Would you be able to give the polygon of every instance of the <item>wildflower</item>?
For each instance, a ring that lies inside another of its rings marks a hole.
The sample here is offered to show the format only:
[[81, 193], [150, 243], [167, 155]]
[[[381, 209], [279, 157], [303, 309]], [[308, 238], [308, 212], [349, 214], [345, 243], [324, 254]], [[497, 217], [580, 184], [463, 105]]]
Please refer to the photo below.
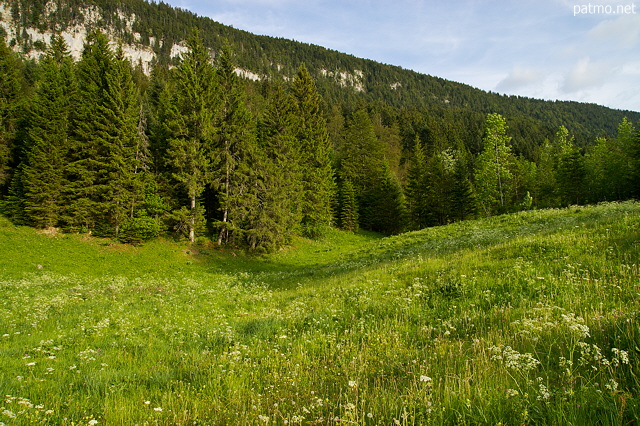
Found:
[[357, 386], [357, 382], [355, 381], [349, 381], [348, 383], [349, 387], [355, 387]]
[[424, 382], [432, 382], [432, 378], [429, 377], [424, 375], [421, 375], [419, 379], [419, 381]]
[[16, 418], [16, 414], [9, 410], [7, 410], [5, 409], [2, 414], [5, 416], [14, 419], [12, 418]]
[[269, 417], [267, 416], [262, 415], [258, 415], [258, 419], [262, 422], [265, 423], [269, 423]]
[[548, 400], [551, 398], [551, 394], [547, 387], [541, 383], [539, 385], [539, 391], [540, 395], [536, 398], [539, 400]]
[[605, 388], [612, 391], [616, 391], [618, 387], [618, 383], [613, 379], [610, 379], [608, 384], [605, 384]]
[[31, 362], [26, 364], [28, 366], [35, 366], [36, 364], [36, 362]]
[[514, 389], [506, 389], [506, 395], [509, 397], [513, 397], [519, 395], [519, 391]]
[[152, 403], [149, 401], [145, 401], [144, 404], [149, 405]]
[[92, 426], [98, 424], [98, 421], [94, 419], [91, 420], [87, 423]]
[[368, 413], [367, 416], [369, 418], [373, 418], [373, 413]]
[[160, 407], [154, 407], [153, 410], [157, 412], [161, 412], [163, 409]]

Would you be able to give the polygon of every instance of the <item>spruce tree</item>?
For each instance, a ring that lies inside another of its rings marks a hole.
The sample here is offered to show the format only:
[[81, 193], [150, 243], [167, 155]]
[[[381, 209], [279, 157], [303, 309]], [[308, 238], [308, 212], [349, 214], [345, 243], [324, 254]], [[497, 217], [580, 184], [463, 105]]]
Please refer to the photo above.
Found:
[[71, 207], [70, 222], [72, 226], [85, 226], [99, 234], [118, 237], [123, 224], [133, 217], [135, 204], [143, 197], [138, 152], [141, 142], [138, 127], [140, 108], [138, 91], [133, 81], [131, 65], [123, 56], [121, 49], [115, 53], [110, 49], [108, 39], [103, 33], [95, 32], [88, 37], [78, 69], [78, 92], [76, 113], [73, 120], [74, 134], [69, 171]]
[[340, 183], [339, 202], [339, 214], [340, 226], [343, 230], [352, 231], [358, 230], [359, 225], [358, 221], [359, 217], [358, 212], [358, 206], [356, 198], [356, 193], [353, 185], [349, 179], [342, 179]]
[[105, 102], [107, 98], [107, 80], [114, 66], [114, 53], [109, 47], [107, 36], [97, 30], [87, 35], [81, 59], [77, 65], [77, 93], [73, 101], [74, 105], [72, 117], [72, 136], [70, 142], [69, 160], [65, 172], [68, 182], [65, 193], [66, 209], [64, 217], [65, 227], [74, 230], [94, 231], [98, 225], [98, 232], [106, 232], [106, 217], [108, 209], [105, 196], [109, 185], [107, 161], [110, 153], [102, 131], [105, 125], [106, 117]]
[[211, 177], [213, 186], [217, 193], [222, 217], [214, 225], [219, 229], [218, 244], [226, 243], [232, 240], [242, 243], [249, 218], [257, 216], [259, 208], [258, 196], [261, 191], [257, 186], [257, 173], [259, 173], [259, 153], [257, 148], [255, 123], [245, 103], [244, 94], [240, 85], [229, 45], [225, 43], [218, 54], [216, 76], [219, 95], [219, 102], [215, 116], [216, 134], [214, 138], [214, 149], [212, 173]]
[[267, 251], [272, 251], [288, 243], [298, 230], [302, 219], [302, 213], [300, 201], [302, 194], [302, 173], [299, 162], [299, 155], [294, 134], [293, 103], [291, 97], [279, 83], [270, 91], [266, 109], [261, 118], [259, 129], [259, 139], [263, 156], [259, 171], [261, 190], [259, 194], [260, 208], [257, 215], [253, 217], [248, 233], [248, 242], [252, 248]]
[[298, 142], [303, 185], [303, 195], [301, 201], [303, 219], [302, 223], [305, 233], [309, 236], [317, 236], [323, 227], [331, 224], [332, 216], [331, 206], [335, 195], [335, 186], [334, 175], [331, 162], [331, 154], [332, 148], [328, 136], [326, 124], [320, 109], [320, 98], [314, 82], [304, 63], [299, 69], [293, 81], [292, 90], [294, 102], [296, 138]]
[[556, 179], [561, 202], [563, 206], [567, 206], [571, 204], [578, 204], [583, 201], [584, 193], [584, 186], [586, 174], [584, 159], [578, 147], [574, 144], [573, 139], [565, 127], [561, 126], [556, 135], [556, 142], [559, 154], [556, 172]]
[[41, 62], [42, 72], [31, 107], [28, 131], [28, 146], [22, 177], [24, 196], [24, 209], [30, 223], [41, 228], [58, 226], [65, 204], [64, 192], [67, 185], [64, 172], [68, 157], [70, 130], [70, 117], [73, 106], [72, 101], [75, 91], [74, 66], [66, 44], [60, 35], [52, 39], [51, 47]]
[[198, 34], [194, 32], [187, 42], [188, 50], [183, 56], [179, 65], [172, 73], [172, 97], [167, 106], [165, 125], [168, 137], [167, 162], [171, 168], [173, 178], [182, 190], [188, 204], [176, 212], [178, 227], [185, 230], [190, 241], [195, 243], [196, 229], [202, 220], [202, 210], [200, 198], [210, 178], [211, 154], [215, 134], [213, 114], [215, 107], [215, 77], [211, 57]]
[[13, 146], [13, 139], [15, 135], [16, 127], [16, 114], [19, 97], [20, 87], [19, 70], [18, 61], [15, 55], [8, 47], [3, 36], [0, 36], [0, 195], [3, 195], [5, 187], [9, 183], [10, 173], [9, 168]]
[[416, 134], [414, 143], [413, 152], [408, 170], [406, 187], [405, 191], [410, 225], [413, 229], [419, 229], [424, 228], [427, 224], [428, 211], [427, 210], [428, 184], [426, 170], [427, 169], [425, 154], [420, 138]]

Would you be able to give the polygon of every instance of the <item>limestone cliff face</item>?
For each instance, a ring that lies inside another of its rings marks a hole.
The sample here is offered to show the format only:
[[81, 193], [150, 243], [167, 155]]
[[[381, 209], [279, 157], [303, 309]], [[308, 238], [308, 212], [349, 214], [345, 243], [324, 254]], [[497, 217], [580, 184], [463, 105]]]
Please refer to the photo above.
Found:
[[[51, 0], [47, 1], [39, 21], [47, 24], [38, 28], [22, 25], [20, 21], [15, 19], [11, 9], [14, 0], [0, 0], [0, 26], [4, 31], [7, 43], [15, 51], [37, 60], [43, 55], [54, 34], [61, 34], [68, 46], [71, 54], [77, 61], [80, 57], [88, 32], [95, 28], [102, 30], [110, 39], [114, 48], [119, 46], [134, 65], [140, 64], [144, 72], [149, 74], [158, 57], [158, 51], [168, 52], [170, 62], [180, 57], [187, 50], [184, 41], [171, 43], [170, 47], [164, 45], [165, 41], [160, 37], [148, 37], [144, 42], [141, 34], [135, 31], [135, 24], [140, 18], [134, 14], [127, 14], [118, 9], [109, 21], [118, 21], [118, 28], [106, 24], [102, 11], [96, 6], [81, 7], [75, 14], [79, 18], [61, 24], [57, 17], [59, 3]], [[363, 72], [358, 70], [352, 73], [342, 70], [329, 70], [321, 69], [320, 76], [335, 80], [340, 87], [350, 87], [359, 92], [364, 92], [364, 79]], [[245, 79], [257, 81], [266, 77], [248, 69], [238, 67], [235, 73]], [[289, 76], [281, 75], [286, 80]], [[280, 73], [280, 65], [276, 70]]]

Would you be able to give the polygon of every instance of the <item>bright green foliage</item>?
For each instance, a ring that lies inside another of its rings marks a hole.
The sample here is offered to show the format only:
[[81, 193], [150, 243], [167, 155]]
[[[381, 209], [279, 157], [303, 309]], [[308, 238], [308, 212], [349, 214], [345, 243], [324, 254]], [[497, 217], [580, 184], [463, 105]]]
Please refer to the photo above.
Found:
[[4, 186], [8, 183], [10, 175], [9, 164], [11, 158], [11, 154], [16, 123], [16, 118], [15, 114], [19, 97], [20, 86], [18, 61], [14, 54], [9, 49], [6, 44], [4, 37], [0, 37], [0, 196], [3, 192]]
[[70, 129], [70, 118], [73, 106], [72, 100], [75, 93], [74, 65], [62, 37], [54, 37], [50, 50], [42, 61], [42, 75], [31, 108], [28, 132], [27, 158], [24, 164], [22, 180], [24, 187], [24, 209], [30, 223], [39, 228], [54, 227], [58, 225], [65, 206], [64, 192], [67, 185], [64, 171], [68, 160]]
[[245, 103], [244, 95], [235, 71], [235, 66], [229, 46], [225, 45], [217, 55], [217, 88], [219, 99], [214, 119], [216, 131], [214, 141], [211, 181], [217, 194], [222, 217], [213, 224], [219, 230], [218, 244], [234, 241], [240, 244], [244, 239], [244, 230], [248, 220], [259, 214], [259, 205], [258, 194], [262, 191], [256, 186], [259, 169], [259, 153], [257, 148], [255, 123]]
[[331, 164], [331, 144], [328, 137], [326, 123], [320, 110], [320, 98], [314, 82], [304, 63], [299, 69], [293, 81], [292, 92], [294, 103], [294, 127], [296, 131], [295, 135], [299, 148], [303, 185], [303, 196], [301, 200], [303, 218], [302, 223], [305, 233], [310, 236], [316, 236], [321, 233], [322, 228], [331, 224], [332, 216], [331, 206], [335, 193], [334, 173]]
[[344, 179], [340, 181], [339, 189], [340, 187], [339, 196], [339, 225], [341, 229], [349, 231], [354, 231], [358, 230], [359, 224], [359, 220], [358, 205], [356, 197], [356, 193], [353, 185], [349, 179]]
[[596, 140], [596, 145], [589, 150], [585, 158], [586, 178], [588, 188], [586, 201], [592, 202], [624, 200], [631, 196], [629, 184], [629, 177], [632, 173], [631, 164], [622, 138], [612, 139], [602, 137]]
[[555, 146], [547, 140], [539, 148], [538, 153], [536, 179], [535, 197], [537, 206], [543, 208], [557, 206], [559, 205], [558, 191], [556, 178], [557, 160], [557, 150]]
[[508, 205], [513, 177], [511, 168], [514, 158], [509, 143], [511, 138], [506, 135], [506, 121], [501, 115], [493, 113], [487, 116], [483, 141], [484, 145], [482, 153], [477, 157], [477, 166], [475, 174], [475, 184], [477, 199], [481, 212], [486, 216], [504, 212], [508, 209]]
[[187, 45], [189, 49], [183, 56], [181, 62], [172, 75], [172, 97], [166, 112], [166, 125], [168, 136], [167, 162], [171, 166], [172, 176], [182, 189], [188, 204], [178, 211], [178, 226], [183, 229], [191, 242], [195, 242], [196, 230], [202, 211], [199, 199], [210, 179], [211, 158], [215, 131], [213, 113], [216, 107], [214, 72], [210, 54], [196, 33], [189, 38]]

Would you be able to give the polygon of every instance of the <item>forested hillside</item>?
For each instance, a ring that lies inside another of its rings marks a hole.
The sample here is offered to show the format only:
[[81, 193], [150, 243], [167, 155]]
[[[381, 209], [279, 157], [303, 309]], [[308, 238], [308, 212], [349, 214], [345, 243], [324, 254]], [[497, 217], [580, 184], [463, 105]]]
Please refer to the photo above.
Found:
[[[137, 242], [162, 234], [209, 238], [216, 242], [270, 251], [287, 244], [293, 234], [319, 235], [327, 226], [391, 233], [525, 209], [625, 199], [640, 196], [640, 137], [636, 127], [640, 114], [573, 102], [550, 102], [486, 93], [468, 86], [296, 42], [249, 34], [161, 3], [88, 1], [2, 0], [4, 38], [0, 43], [0, 190], [3, 212], [15, 222], [43, 228], [54, 227]], [[78, 33], [84, 37], [76, 56], [74, 51]]]

